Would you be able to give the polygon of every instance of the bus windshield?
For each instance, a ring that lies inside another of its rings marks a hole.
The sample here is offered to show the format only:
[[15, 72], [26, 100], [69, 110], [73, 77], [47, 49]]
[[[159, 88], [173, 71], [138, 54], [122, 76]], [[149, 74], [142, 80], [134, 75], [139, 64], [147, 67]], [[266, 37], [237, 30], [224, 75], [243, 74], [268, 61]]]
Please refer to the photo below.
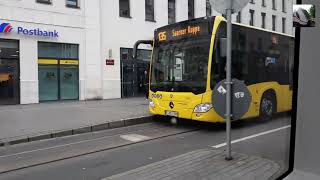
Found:
[[196, 38], [190, 38], [182, 39], [178, 41], [171, 41], [159, 44], [155, 46], [152, 66], [151, 89], [154, 92], [159, 91], [182, 92], [191, 92], [195, 94], [205, 93], [206, 88], [208, 65], [208, 60], [211, 36], [201, 36]]

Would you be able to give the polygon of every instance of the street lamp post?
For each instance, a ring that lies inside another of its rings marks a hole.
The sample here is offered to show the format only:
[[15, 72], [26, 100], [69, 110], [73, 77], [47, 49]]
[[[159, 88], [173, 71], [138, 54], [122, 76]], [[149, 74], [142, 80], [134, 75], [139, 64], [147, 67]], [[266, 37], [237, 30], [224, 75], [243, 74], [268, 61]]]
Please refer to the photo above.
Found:
[[226, 154], [226, 160], [232, 160], [231, 149], [231, 120], [232, 116], [231, 101], [232, 83], [231, 74], [232, 66], [231, 68], [232, 54], [232, 24], [231, 20], [232, 10], [230, 5], [230, 9], [226, 9], [227, 21], [227, 61], [226, 66], [227, 64], [226, 73], [226, 87], [227, 91], [226, 98], [226, 141], [227, 145]]

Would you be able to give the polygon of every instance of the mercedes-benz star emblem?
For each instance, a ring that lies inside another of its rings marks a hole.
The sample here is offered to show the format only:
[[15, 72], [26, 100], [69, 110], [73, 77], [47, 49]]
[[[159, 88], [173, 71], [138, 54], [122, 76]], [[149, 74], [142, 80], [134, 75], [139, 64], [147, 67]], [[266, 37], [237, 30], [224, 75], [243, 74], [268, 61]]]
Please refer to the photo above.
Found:
[[170, 101], [169, 106], [172, 110], [174, 108], [174, 104], [175, 103], [171, 102]]

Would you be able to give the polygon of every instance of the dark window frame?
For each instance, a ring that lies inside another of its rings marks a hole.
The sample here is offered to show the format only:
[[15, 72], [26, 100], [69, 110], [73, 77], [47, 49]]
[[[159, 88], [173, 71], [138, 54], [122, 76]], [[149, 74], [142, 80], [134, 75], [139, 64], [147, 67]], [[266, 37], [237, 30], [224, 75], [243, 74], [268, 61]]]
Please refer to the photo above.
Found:
[[282, 0], [282, 12], [286, 13], [286, 4], [285, 0]]
[[71, 8], [80, 8], [80, 5], [79, 0], [76, 0], [76, 5], [68, 4], [68, 1], [70, 1], [70, 0], [66, 0], [66, 7]]
[[276, 15], [272, 15], [272, 31], [276, 31]]
[[282, 20], [282, 33], [286, 33], [286, 18], [283, 17]]
[[212, 8], [211, 4], [209, 0], [206, 0], [206, 16], [209, 17], [212, 15]]
[[37, 3], [46, 4], [51, 5], [52, 4], [52, 0], [36, 0]]
[[261, 19], [262, 17], [261, 21], [262, 19], [261, 28], [265, 29], [266, 27], [266, 13], [262, 12], [261, 15]]
[[254, 26], [254, 16], [255, 10], [251, 9], [249, 10], [250, 16], [249, 25], [252, 26]]
[[250, 0], [250, 2], [251, 4], [255, 4], [255, 1], [254, 0]]
[[276, 5], [276, 1], [274, 0], [272, 0], [272, 8], [273, 10], [277, 10]]
[[[176, 1], [174, 0], [168, 0], [168, 24], [171, 24], [176, 23]], [[173, 8], [172, 10], [170, 7], [170, 3], [172, 3], [174, 7]], [[171, 13], [170, 11], [171, 9]]]
[[262, 0], [262, 7], [266, 7], [266, 5], [265, 0]]
[[240, 10], [237, 14], [236, 18], [236, 22], [239, 23], [241, 23], [242, 17], [241, 11]]
[[188, 0], [188, 19], [191, 20], [189, 19], [194, 19], [195, 17], [195, 4], [194, 0]]
[[128, 12], [126, 16], [125, 13], [121, 13], [123, 12], [121, 11], [125, 9], [122, 9], [121, 5], [121, 1], [126, 1], [124, 0], [119, 0], [119, 17], [127, 18], [131, 18], [131, 13], [130, 8], [131, 8], [130, 4], [130, 0], [126, 0], [128, 3], [128, 8], [127, 10]]
[[[154, 0], [149, 0], [145, 0], [145, 20], [148, 21], [152, 22], [156, 22], [155, 19], [155, 10], [154, 6], [155, 8]], [[151, 6], [151, 10], [148, 11], [148, 7], [149, 9]], [[147, 13], [149, 12], [150, 14]], [[149, 1], [149, 3], [147, 2]]]

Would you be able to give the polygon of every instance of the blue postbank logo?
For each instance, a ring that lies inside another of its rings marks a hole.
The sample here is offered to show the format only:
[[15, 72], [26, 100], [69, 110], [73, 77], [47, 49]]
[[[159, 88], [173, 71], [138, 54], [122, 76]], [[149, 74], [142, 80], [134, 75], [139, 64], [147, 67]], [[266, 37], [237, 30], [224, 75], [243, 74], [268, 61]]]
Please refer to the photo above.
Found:
[[59, 35], [58, 31], [55, 30], [51, 31], [43, 30], [39, 28], [31, 29], [24, 28], [22, 27], [18, 27], [17, 29], [17, 33], [20, 34], [32, 36], [38, 36], [47, 37], [58, 38], [59, 36]]

